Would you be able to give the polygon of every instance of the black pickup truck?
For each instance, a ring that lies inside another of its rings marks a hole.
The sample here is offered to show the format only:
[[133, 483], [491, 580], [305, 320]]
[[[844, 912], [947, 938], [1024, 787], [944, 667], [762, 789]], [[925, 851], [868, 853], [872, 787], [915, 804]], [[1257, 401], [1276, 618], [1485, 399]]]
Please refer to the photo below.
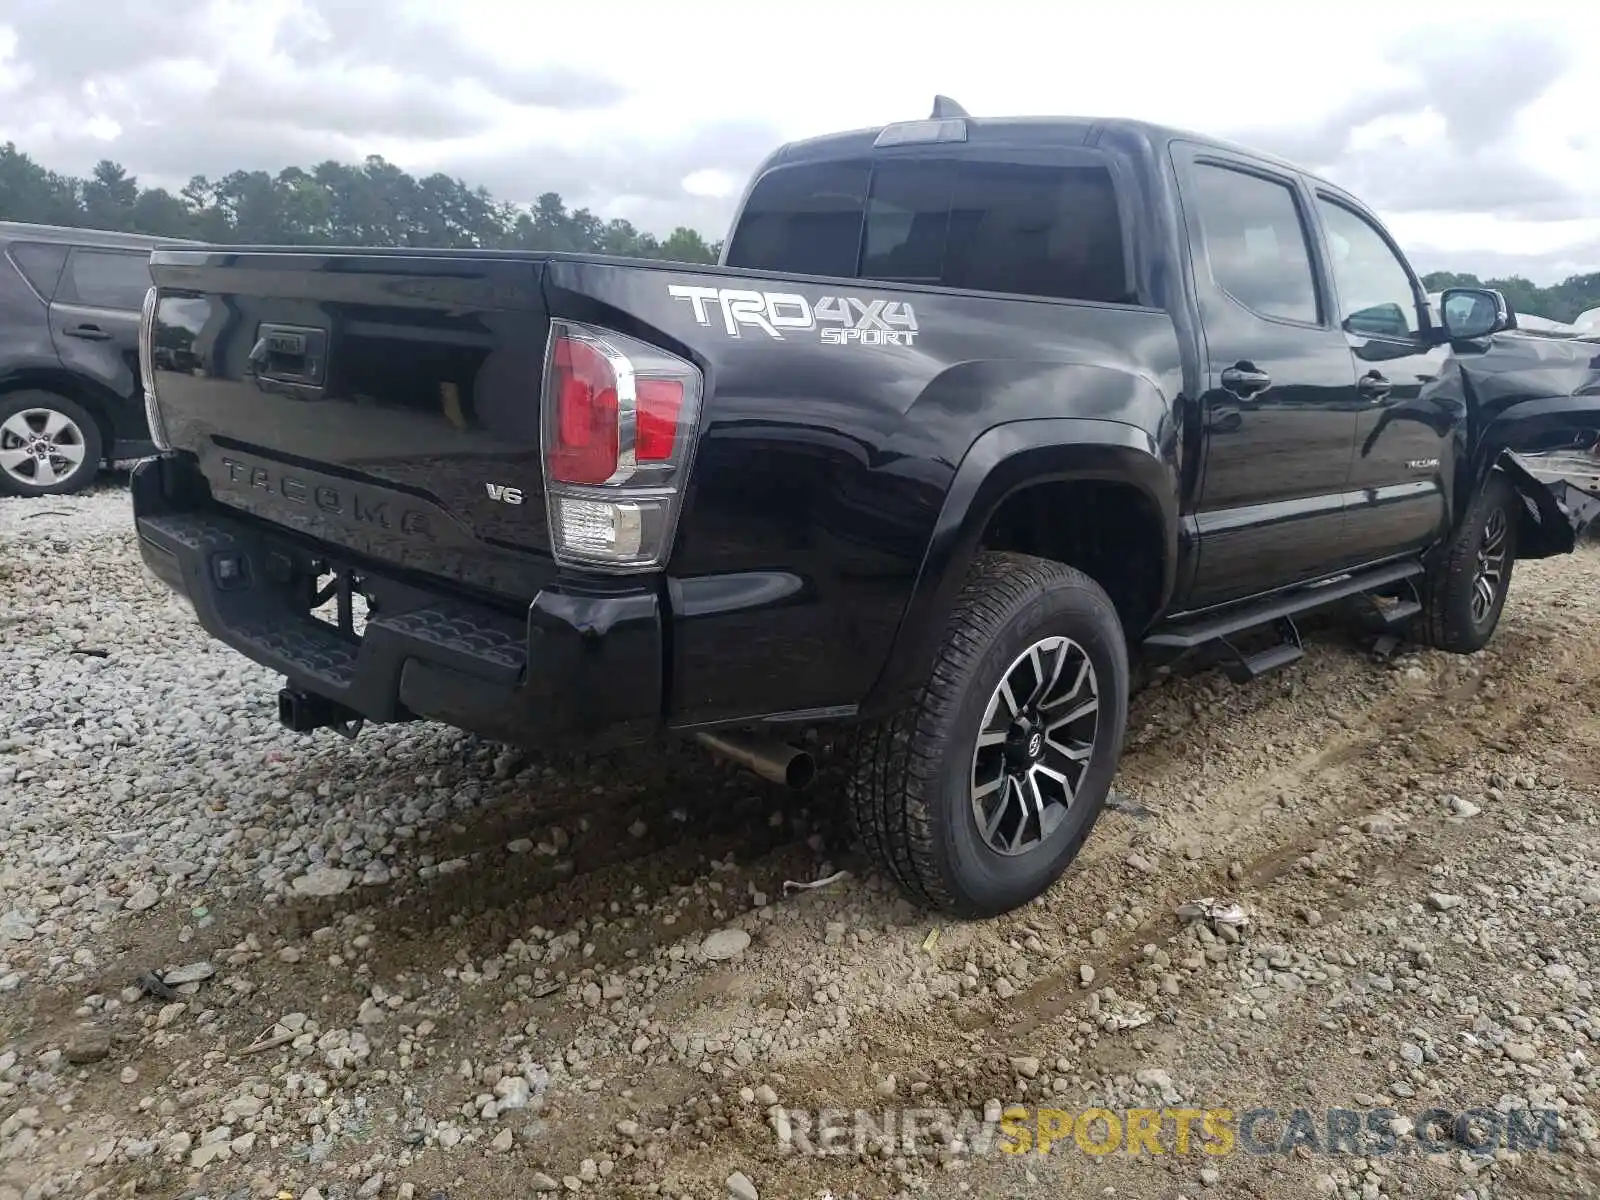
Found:
[[1431, 646], [1471, 653], [1495, 630], [1516, 559], [1570, 551], [1590, 498], [1556, 495], [1510, 452], [1573, 454], [1600, 441], [1599, 344], [1523, 335], [1497, 292], [1452, 290], [1435, 311], [1380, 221], [1352, 196], [1283, 162], [1205, 138], [1131, 121], [973, 119], [941, 97], [931, 119], [789, 144], [755, 173], [717, 268], [553, 253], [251, 248], [155, 251], [143, 341], [150, 424], [166, 454], [137, 470], [133, 503], [145, 563], [189, 601], [208, 633], [285, 676], [279, 717], [297, 731], [426, 718], [519, 744], [573, 746], [689, 735], [767, 775], [800, 782], [808, 762], [784, 734], [801, 726], [851, 725], [850, 812], [869, 854], [919, 902], [965, 916], [996, 914], [1039, 895], [1069, 864], [1101, 812], [1124, 739], [1132, 667], [1205, 651], [1242, 680], [1299, 657], [1294, 615], [1343, 598], [1370, 597], [1382, 620]]

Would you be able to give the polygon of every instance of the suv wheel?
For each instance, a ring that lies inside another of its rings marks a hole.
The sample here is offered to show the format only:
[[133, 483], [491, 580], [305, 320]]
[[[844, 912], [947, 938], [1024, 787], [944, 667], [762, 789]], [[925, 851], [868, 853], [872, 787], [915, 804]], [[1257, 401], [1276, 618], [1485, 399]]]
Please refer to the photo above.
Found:
[[910, 709], [859, 732], [848, 794], [852, 825], [872, 858], [917, 903], [962, 917], [988, 917], [1017, 908], [1043, 893], [1073, 861], [1103, 809], [1125, 733], [1129, 675], [1125, 636], [1115, 609], [1102, 589], [1082, 572], [1051, 561], [1015, 554], [985, 554], [978, 559], [955, 607], [930, 683]]
[[41, 391], [21, 391], [0, 396], [0, 491], [23, 496], [59, 495], [79, 491], [91, 483], [99, 468], [104, 447], [97, 422], [80, 405], [64, 397]]
[[1439, 552], [1430, 565], [1424, 583], [1423, 612], [1420, 624], [1425, 642], [1435, 648], [1466, 654], [1481, 649], [1490, 639], [1498, 623], [1508, 593], [1515, 559], [1521, 499], [1504, 475], [1494, 471], [1469, 506], [1454, 537]]

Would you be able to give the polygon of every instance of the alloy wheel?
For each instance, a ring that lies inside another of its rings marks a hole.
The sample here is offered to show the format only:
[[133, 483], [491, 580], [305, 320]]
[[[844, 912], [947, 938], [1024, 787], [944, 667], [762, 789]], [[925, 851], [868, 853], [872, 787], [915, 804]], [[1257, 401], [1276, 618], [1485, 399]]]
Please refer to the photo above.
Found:
[[1496, 508], [1487, 519], [1476, 557], [1476, 568], [1471, 606], [1472, 618], [1475, 624], [1482, 625], [1492, 612], [1503, 581], [1506, 557], [1508, 522], [1506, 511], [1502, 508]]
[[1038, 640], [1010, 664], [988, 702], [976, 742], [971, 771], [971, 800], [974, 818], [985, 843], [997, 853], [1010, 856], [1026, 853], [1046, 841], [1069, 811], [1089, 765], [1099, 727], [1099, 692], [1095, 668], [1083, 648], [1069, 638], [1057, 636]]
[[0, 469], [19, 483], [31, 487], [46, 487], [72, 476], [83, 464], [87, 449], [83, 430], [70, 416], [52, 409], [35, 408], [19, 410], [0, 424]]

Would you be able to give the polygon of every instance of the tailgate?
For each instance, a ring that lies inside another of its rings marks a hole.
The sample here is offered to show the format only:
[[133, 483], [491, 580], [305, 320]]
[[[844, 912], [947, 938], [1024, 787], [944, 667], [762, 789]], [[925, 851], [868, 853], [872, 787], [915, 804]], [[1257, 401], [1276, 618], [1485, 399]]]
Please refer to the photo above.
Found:
[[151, 337], [153, 376], [161, 423], [172, 449], [195, 455], [216, 501], [365, 556], [515, 596], [527, 590], [529, 561], [549, 554], [541, 464], [538, 396], [548, 323], [540, 288], [544, 263], [536, 256], [399, 252], [163, 251], [152, 256], [152, 272], [159, 291]]

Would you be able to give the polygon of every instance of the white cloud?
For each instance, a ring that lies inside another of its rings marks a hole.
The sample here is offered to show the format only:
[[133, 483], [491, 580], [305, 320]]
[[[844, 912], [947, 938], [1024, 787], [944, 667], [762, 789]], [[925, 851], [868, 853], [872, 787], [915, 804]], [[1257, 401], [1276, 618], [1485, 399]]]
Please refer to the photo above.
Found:
[[723, 200], [737, 196], [745, 182], [724, 170], [712, 169], [693, 171], [682, 179], [682, 186], [685, 192], [691, 195]]
[[411, 171], [444, 170], [523, 203], [545, 191], [662, 232], [686, 222], [718, 237], [749, 171], [778, 141], [922, 116], [936, 91], [951, 95], [976, 115], [1059, 114], [1140, 117], [1272, 148], [1326, 172], [1377, 206], [1408, 245], [1473, 270], [1474, 255], [1536, 274], [1600, 267], [1600, 7], [1548, 1], [1520, 18], [1503, 3], [1460, 0], [1444, 7], [1363, 0], [1318, 7], [1247, 0], [1199, 5], [1153, 0], [1070, 6], [1043, 0], [932, 0], [786, 11], [739, 2], [590, 0], [553, 22], [548, 7], [519, 0], [460, 0], [446, 8], [412, 0], [168, 0], [156, 7], [87, 0], [70, 13], [48, 0], [8, 0], [0, 21], [0, 133], [55, 169], [82, 173], [109, 155], [146, 181], [180, 186], [191, 175], [379, 153]]

